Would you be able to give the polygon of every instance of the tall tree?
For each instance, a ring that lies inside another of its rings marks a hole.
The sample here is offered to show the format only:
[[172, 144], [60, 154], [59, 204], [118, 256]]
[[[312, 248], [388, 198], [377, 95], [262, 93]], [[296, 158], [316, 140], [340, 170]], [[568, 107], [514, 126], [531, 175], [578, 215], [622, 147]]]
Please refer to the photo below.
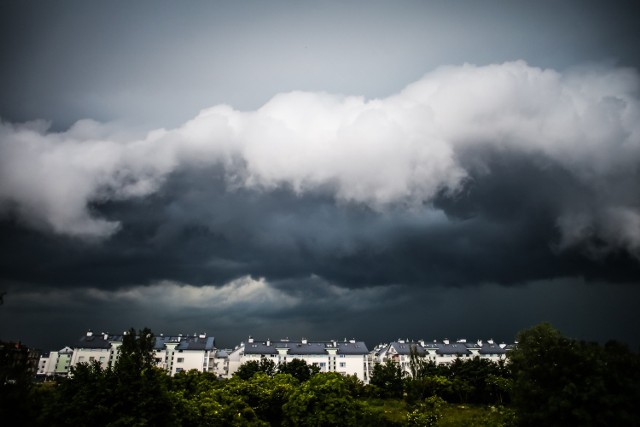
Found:
[[320, 371], [320, 368], [316, 365], [308, 365], [305, 360], [293, 358], [291, 361], [282, 363], [278, 367], [278, 373], [286, 374], [290, 374], [299, 381], [302, 382], [309, 380], [312, 376]]
[[636, 425], [640, 417], [637, 403], [640, 399], [640, 367], [638, 354], [632, 353], [624, 346], [603, 347], [599, 344], [582, 342], [567, 338], [549, 324], [544, 323], [518, 334], [518, 347], [509, 354], [514, 377], [513, 392], [513, 403], [518, 412], [520, 424], [524, 426], [546, 426]]
[[270, 359], [264, 358], [259, 361], [249, 361], [242, 364], [234, 374], [236, 376], [242, 379], [247, 380], [251, 378], [255, 374], [259, 372], [264, 373], [269, 376], [274, 376], [276, 372], [276, 366], [275, 362]]
[[378, 389], [380, 392], [381, 397], [391, 397], [398, 398], [402, 396], [403, 390], [403, 371], [399, 364], [391, 360], [387, 360], [384, 364], [375, 364], [370, 380], [370, 384]]
[[169, 380], [165, 372], [155, 367], [153, 363], [153, 335], [147, 327], [138, 333], [132, 328], [123, 338], [123, 342], [119, 349], [120, 354], [113, 366], [102, 368], [98, 362], [87, 364], [81, 363], [72, 368], [71, 377], [60, 386], [56, 399], [47, 409], [48, 425], [86, 425], [125, 426], [162, 426], [175, 424], [174, 401], [169, 393], [167, 385]]

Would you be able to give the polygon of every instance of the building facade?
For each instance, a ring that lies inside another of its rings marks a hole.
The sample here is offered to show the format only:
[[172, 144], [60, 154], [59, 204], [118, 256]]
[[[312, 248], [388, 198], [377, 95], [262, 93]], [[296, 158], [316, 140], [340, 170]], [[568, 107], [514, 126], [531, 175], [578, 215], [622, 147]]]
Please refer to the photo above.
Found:
[[[215, 346], [215, 339], [204, 334], [166, 336], [162, 335], [155, 337], [154, 350], [154, 358], [157, 366], [171, 375], [184, 371], [188, 371], [193, 369], [203, 372], [210, 372], [222, 376], [228, 371], [227, 360], [227, 354], [219, 351]], [[68, 375], [72, 367], [80, 363], [90, 363], [97, 362], [104, 368], [112, 365], [117, 361], [124, 334], [118, 335], [103, 333], [97, 334], [89, 330], [73, 347], [66, 347], [59, 351], [54, 351], [40, 356], [38, 364], [38, 376], [48, 377]]]
[[465, 339], [453, 341], [446, 339], [439, 341], [427, 342], [423, 340], [413, 341], [399, 339], [388, 344], [378, 345], [371, 353], [370, 357], [372, 364], [379, 363], [385, 363], [389, 360], [400, 364], [401, 368], [409, 375], [411, 354], [413, 351], [422, 360], [433, 362], [437, 365], [444, 365], [451, 364], [455, 359], [468, 360], [478, 357], [494, 362], [506, 361], [507, 354], [514, 346], [503, 343], [497, 344], [493, 340], [469, 342]]
[[[375, 364], [391, 361], [399, 364], [405, 372], [410, 373], [410, 364], [412, 352], [422, 359], [439, 365], [450, 364], [457, 359], [470, 360], [477, 357], [495, 362], [505, 361], [513, 345], [497, 344], [493, 340], [468, 342], [464, 339], [427, 342], [423, 340], [413, 341], [399, 339], [388, 344], [379, 344], [370, 353], [364, 341], [348, 340], [310, 341], [304, 338], [299, 341], [292, 341], [288, 339], [258, 341], [251, 338], [232, 349], [217, 349], [214, 338], [203, 333], [190, 335], [155, 336], [154, 357], [156, 366], [171, 375], [192, 370], [212, 373], [221, 378], [230, 378], [245, 362], [269, 359], [277, 365], [297, 359], [318, 367], [320, 372], [335, 372], [345, 375], [354, 375], [363, 382], [368, 383]], [[37, 374], [41, 377], [67, 376], [73, 366], [79, 363], [98, 363], [105, 368], [114, 364], [118, 357], [124, 334], [118, 335], [88, 331], [73, 347], [68, 347], [42, 355], [37, 365]]]
[[347, 375], [354, 375], [365, 383], [369, 382], [369, 365], [368, 350], [364, 342], [353, 339], [341, 341], [334, 340], [326, 341], [310, 341], [304, 338], [299, 341], [291, 341], [287, 339], [276, 341], [256, 341], [250, 336], [246, 343], [243, 342], [228, 354], [228, 361], [229, 370], [227, 376], [231, 376], [242, 364], [251, 361], [259, 361], [264, 358], [270, 359], [277, 365], [296, 359], [303, 360], [309, 365], [317, 366], [321, 372], [335, 372]]

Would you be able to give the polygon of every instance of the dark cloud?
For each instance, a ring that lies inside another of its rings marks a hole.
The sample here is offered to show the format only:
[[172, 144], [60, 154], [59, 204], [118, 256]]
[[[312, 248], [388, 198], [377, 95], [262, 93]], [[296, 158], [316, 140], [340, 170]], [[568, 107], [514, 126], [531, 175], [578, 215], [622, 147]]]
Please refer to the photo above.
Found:
[[0, 10], [0, 190], [0, 289], [9, 291], [0, 310], [0, 338], [32, 339], [49, 347], [66, 345], [86, 328], [116, 330], [146, 326], [168, 333], [208, 330], [229, 347], [248, 334], [271, 336], [357, 337], [373, 343], [406, 335], [415, 338], [467, 337], [511, 340], [517, 330], [547, 319], [575, 337], [639, 342], [636, 309], [640, 271], [640, 126], [637, 6], [631, 2], [409, 2], [403, 5], [326, 2], [321, 4], [192, 2], [187, 5], [110, 2], [29, 3], [3, 2]]
[[274, 282], [297, 279], [304, 289], [303, 280], [313, 275], [345, 288], [402, 284], [419, 287], [443, 285], [467, 286], [485, 282], [515, 285], [537, 280], [582, 276], [589, 280], [632, 282], [638, 277], [638, 260], [624, 251], [607, 252], [595, 260], [584, 248], [561, 248], [557, 220], [564, 210], [585, 210], [584, 204], [594, 202], [587, 189], [562, 167], [535, 157], [506, 153], [484, 154], [482, 172], [472, 173], [461, 190], [451, 195], [442, 194], [430, 205], [408, 211], [403, 209], [377, 212], [361, 204], [337, 204], [330, 194], [321, 192], [299, 195], [287, 188], [268, 192], [240, 189], [231, 192], [220, 169], [186, 170], [171, 175], [156, 194], [142, 199], [94, 204], [91, 209], [97, 216], [120, 221], [122, 229], [107, 240], [98, 243], [34, 232], [4, 221], [2, 270], [6, 279], [22, 282], [48, 284], [65, 287], [86, 287], [117, 288], [169, 280], [196, 285], [221, 285], [247, 274]]

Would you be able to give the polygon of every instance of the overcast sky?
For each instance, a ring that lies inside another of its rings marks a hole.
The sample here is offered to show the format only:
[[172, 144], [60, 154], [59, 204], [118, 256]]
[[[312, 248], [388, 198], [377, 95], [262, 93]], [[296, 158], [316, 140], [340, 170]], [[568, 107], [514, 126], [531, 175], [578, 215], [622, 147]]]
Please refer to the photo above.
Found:
[[0, 340], [18, 340], [49, 351], [73, 344], [87, 329], [116, 333], [134, 326], [168, 334], [205, 332], [216, 337], [219, 347], [232, 347], [251, 334], [257, 338], [362, 339], [370, 346], [395, 339], [491, 339], [512, 342], [518, 331], [546, 320], [573, 338], [640, 344], [640, 155], [640, 34], [634, 2], [538, 1], [293, 1], [183, 2], [1, 1], [0, 14], [0, 290], [6, 292], [0, 311]]

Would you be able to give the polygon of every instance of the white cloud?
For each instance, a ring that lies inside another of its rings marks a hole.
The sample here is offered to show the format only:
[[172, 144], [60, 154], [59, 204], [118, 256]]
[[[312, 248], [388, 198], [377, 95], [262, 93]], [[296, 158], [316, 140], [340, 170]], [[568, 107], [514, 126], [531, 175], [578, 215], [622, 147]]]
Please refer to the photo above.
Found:
[[[470, 147], [491, 147], [545, 155], [563, 166], [597, 192], [600, 179], [611, 174], [635, 173], [640, 156], [640, 106], [637, 95], [639, 75], [630, 69], [596, 68], [566, 72], [538, 69], [520, 61], [480, 67], [469, 65], [439, 68], [390, 98], [372, 100], [324, 93], [298, 92], [278, 94], [256, 111], [242, 112], [222, 104], [208, 109], [178, 128], [154, 130], [140, 139], [122, 129], [84, 119], [62, 134], [49, 132], [39, 123], [24, 125], [0, 123], [0, 210], [11, 211], [33, 227], [81, 237], [106, 237], [118, 230], [118, 222], [98, 218], [89, 211], [91, 201], [145, 196], [156, 191], [168, 174], [180, 168], [223, 164], [229, 177], [230, 186], [243, 186], [266, 191], [285, 184], [301, 193], [321, 187], [333, 189], [337, 200], [365, 203], [379, 210], [392, 204], [415, 205], [431, 199], [439, 190], [458, 191], [468, 173], [459, 163], [459, 155]], [[612, 242], [628, 247], [636, 245], [634, 237], [608, 227], [605, 233]], [[617, 203], [627, 219], [638, 215], [637, 207]], [[565, 229], [566, 236], [577, 230]]]
[[159, 309], [169, 312], [188, 312], [192, 310], [207, 310], [219, 316], [226, 314], [241, 315], [264, 315], [274, 313], [290, 313], [301, 310], [308, 310], [309, 304], [308, 291], [314, 291], [313, 308], [321, 312], [325, 310], [347, 310], [351, 312], [369, 309], [389, 300], [388, 295], [395, 293], [396, 287], [392, 286], [351, 289], [342, 288], [315, 276], [303, 281], [305, 286], [285, 289], [281, 289], [264, 279], [244, 276], [219, 286], [213, 285], [198, 286], [170, 281], [161, 281], [148, 286], [139, 285], [117, 289], [82, 288], [69, 291], [61, 289], [17, 288], [12, 292], [12, 301], [18, 305], [42, 308], [49, 307], [75, 307], [81, 301], [92, 306], [105, 304], [130, 310], [155, 311]]

